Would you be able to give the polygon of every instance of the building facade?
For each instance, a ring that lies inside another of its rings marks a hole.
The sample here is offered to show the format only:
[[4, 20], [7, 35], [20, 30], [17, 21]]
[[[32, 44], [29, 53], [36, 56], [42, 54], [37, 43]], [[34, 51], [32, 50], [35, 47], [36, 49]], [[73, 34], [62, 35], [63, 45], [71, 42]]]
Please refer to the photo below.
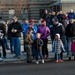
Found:
[[60, 10], [65, 11], [63, 12], [68, 12], [71, 10], [69, 9], [74, 9], [74, 11], [75, 11], [74, 7], [75, 9], [75, 0], [0, 0], [0, 17], [1, 17], [5, 20], [12, 19], [14, 15], [15, 17], [16, 15], [19, 19], [23, 19], [26, 18], [31, 19], [31, 18], [36, 20], [40, 20], [39, 19], [41, 16], [44, 10], [47, 9], [51, 11], [55, 11], [56, 12]]

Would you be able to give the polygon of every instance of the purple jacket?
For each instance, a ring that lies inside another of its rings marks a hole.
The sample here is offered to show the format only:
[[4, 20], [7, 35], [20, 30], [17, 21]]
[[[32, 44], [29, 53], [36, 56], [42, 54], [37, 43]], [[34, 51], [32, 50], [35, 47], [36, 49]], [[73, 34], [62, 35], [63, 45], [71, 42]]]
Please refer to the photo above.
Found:
[[50, 29], [46, 26], [40, 26], [38, 29], [38, 33], [42, 34], [41, 35], [41, 39], [47, 39], [47, 38], [50, 34]]

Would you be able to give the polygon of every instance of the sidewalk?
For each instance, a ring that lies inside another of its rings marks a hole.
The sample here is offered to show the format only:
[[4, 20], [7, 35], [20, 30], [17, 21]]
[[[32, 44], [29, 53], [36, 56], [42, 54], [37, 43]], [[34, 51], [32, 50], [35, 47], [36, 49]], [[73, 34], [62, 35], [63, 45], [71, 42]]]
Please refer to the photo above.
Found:
[[[4, 58], [2, 62], [0, 62], [0, 65], [4, 65], [7, 64], [5, 65], [14, 64], [25, 64], [26, 62], [26, 54], [21, 53], [21, 56], [20, 59], [14, 58], [12, 58], [16, 55], [15, 54], [11, 54], [9, 49], [8, 51], [7, 49], [7, 58], [5, 60]], [[51, 44], [48, 44], [49, 55], [49, 59], [45, 59], [45, 61], [50, 62], [48, 61], [52, 61], [54, 57], [54, 53], [50, 51], [53, 50], [51, 48]], [[66, 53], [64, 53], [64, 58], [65, 56], [64, 60], [69, 59], [66, 57]], [[23, 46], [21, 46], [21, 52], [23, 51]], [[33, 62], [34, 64], [35, 60], [33, 60]], [[1, 50], [1, 46], [0, 48]]]

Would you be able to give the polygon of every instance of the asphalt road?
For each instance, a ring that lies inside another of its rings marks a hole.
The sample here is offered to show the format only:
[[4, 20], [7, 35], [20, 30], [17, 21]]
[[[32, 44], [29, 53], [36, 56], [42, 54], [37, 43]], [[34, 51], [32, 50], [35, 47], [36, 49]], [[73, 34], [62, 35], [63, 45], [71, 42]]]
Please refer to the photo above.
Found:
[[49, 62], [44, 64], [35, 65], [37, 64], [32, 64], [26, 65], [22, 64], [18, 65], [8, 65], [0, 66], [0, 75], [75, 75], [75, 61], [72, 61], [68, 62], [70, 61], [66, 61], [62, 63]]

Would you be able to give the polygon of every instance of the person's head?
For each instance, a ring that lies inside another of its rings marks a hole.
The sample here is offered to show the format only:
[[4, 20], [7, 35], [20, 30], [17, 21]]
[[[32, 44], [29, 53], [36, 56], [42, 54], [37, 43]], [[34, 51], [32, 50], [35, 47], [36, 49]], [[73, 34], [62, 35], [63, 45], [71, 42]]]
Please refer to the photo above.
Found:
[[28, 19], [24, 19], [24, 23], [26, 24], [29, 23]]
[[6, 26], [10, 23], [8, 21], [5, 21], [5, 26]]
[[35, 20], [33, 19], [32, 19], [29, 21], [31, 25], [34, 25]]
[[70, 11], [70, 13], [73, 13], [74, 12], [72, 8]]
[[59, 11], [59, 14], [63, 14], [63, 12], [61, 11]]
[[33, 29], [30, 27], [28, 29], [28, 33], [31, 34]]
[[72, 41], [73, 42], [75, 43], [75, 38], [73, 38]]
[[48, 14], [48, 10], [46, 8], [44, 12], [46, 14]]
[[41, 22], [43, 26], [46, 26], [46, 20], [42, 20]]
[[59, 22], [57, 18], [53, 18], [52, 21], [54, 25], [57, 25]]
[[36, 37], [39, 39], [41, 36], [41, 34], [39, 33], [37, 33]]
[[50, 14], [54, 15], [57, 13], [53, 12]]
[[74, 23], [74, 19], [72, 17], [69, 21], [70, 23]]
[[57, 40], [60, 40], [60, 34], [57, 33], [55, 36], [56, 41]]
[[13, 17], [13, 21], [14, 23], [18, 21], [18, 18], [17, 17]]

